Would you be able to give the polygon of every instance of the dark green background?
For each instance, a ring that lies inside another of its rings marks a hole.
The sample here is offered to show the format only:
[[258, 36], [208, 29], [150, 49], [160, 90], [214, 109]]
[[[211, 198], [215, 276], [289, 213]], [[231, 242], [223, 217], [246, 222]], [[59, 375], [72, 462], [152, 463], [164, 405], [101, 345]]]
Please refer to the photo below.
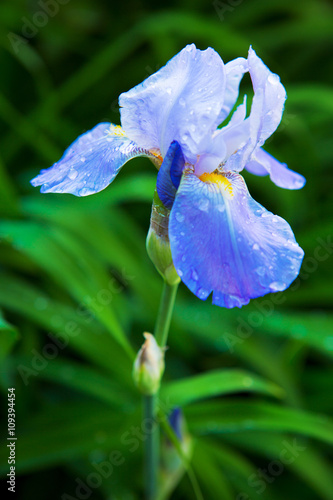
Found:
[[[142, 446], [132, 452], [121, 437], [141, 422], [140, 400], [131, 381], [131, 356], [126, 355], [126, 337], [136, 352], [142, 341], [142, 331], [152, 331], [162, 284], [145, 253], [145, 242], [157, 170], [145, 159], [134, 160], [126, 166], [112, 186], [96, 196], [81, 200], [68, 195], [42, 195], [30, 186], [28, 180], [60, 158], [64, 149], [81, 133], [103, 120], [119, 123], [117, 95], [133, 87], [162, 66], [188, 43], [194, 42], [200, 50], [210, 46], [217, 50], [225, 62], [246, 54], [250, 43], [271, 70], [279, 74], [288, 94], [283, 120], [277, 132], [266, 142], [266, 149], [308, 179], [305, 188], [296, 192], [279, 189], [268, 179], [244, 174], [252, 196], [270, 210], [287, 219], [306, 255], [300, 277], [292, 288], [280, 295], [278, 305], [271, 296], [256, 300], [240, 310], [224, 310], [202, 302], [181, 285], [169, 341], [165, 379], [172, 394], [171, 380], [216, 371], [199, 394], [198, 386], [191, 382], [195, 394], [191, 403], [186, 403], [187, 386], [180, 387], [174, 402], [182, 405], [193, 444], [193, 470], [205, 499], [240, 500], [333, 499], [332, 468], [332, 369], [333, 341], [332, 290], [332, 220], [331, 216], [333, 104], [333, 22], [331, 1], [293, 0], [208, 2], [197, 0], [163, 3], [134, 1], [70, 0], [51, 15], [38, 17], [42, 5], [36, 1], [3, 0], [0, 5], [0, 89], [0, 312], [0, 337], [2, 408], [0, 466], [5, 491], [8, 468], [6, 443], [6, 387], [16, 387], [17, 447], [17, 499], [61, 499], [64, 492], [75, 497], [76, 477], [84, 481], [93, 470], [92, 462], [105, 461], [112, 450], [120, 450], [125, 460], [88, 498], [127, 500], [142, 499]], [[294, 441], [306, 448], [278, 474], [256, 486], [250, 478], [279, 459], [286, 442]], [[196, 499], [189, 477], [185, 473], [170, 499]], [[59, 347], [49, 334], [70, 337], [67, 347]], [[165, 464], [178, 460], [164, 442]], [[26, 24], [38, 25], [33, 37], [27, 38]], [[250, 92], [250, 81], [245, 77], [240, 90]]]

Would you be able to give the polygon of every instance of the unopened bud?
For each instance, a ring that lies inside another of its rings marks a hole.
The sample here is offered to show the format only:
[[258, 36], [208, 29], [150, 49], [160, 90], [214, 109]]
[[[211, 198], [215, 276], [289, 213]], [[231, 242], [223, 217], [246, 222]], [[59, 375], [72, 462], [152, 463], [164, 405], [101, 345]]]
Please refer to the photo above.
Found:
[[155, 192], [153, 201], [149, 231], [147, 237], [146, 244], [147, 252], [151, 260], [154, 264], [156, 268], [165, 280], [167, 284], [172, 285], [178, 284], [180, 280], [173, 263], [168, 232], [169, 218], [170, 210], [165, 207], [160, 200], [156, 192]]
[[160, 381], [164, 371], [164, 349], [160, 348], [152, 334], [148, 333], [144, 333], [145, 341], [138, 353], [133, 366], [133, 376], [135, 383], [141, 392], [146, 395], [154, 395], [158, 390], [160, 385]]

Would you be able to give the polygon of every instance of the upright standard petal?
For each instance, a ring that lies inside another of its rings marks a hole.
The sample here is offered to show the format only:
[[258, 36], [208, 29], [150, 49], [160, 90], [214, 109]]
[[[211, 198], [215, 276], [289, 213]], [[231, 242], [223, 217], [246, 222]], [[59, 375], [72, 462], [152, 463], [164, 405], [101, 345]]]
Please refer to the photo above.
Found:
[[286, 221], [271, 213], [251, 198], [243, 179], [239, 174], [232, 173], [220, 174], [204, 174], [200, 179], [190, 172], [185, 172], [170, 214], [169, 231], [170, 243], [174, 265], [181, 279], [195, 295], [204, 300], [213, 292], [213, 304], [229, 308], [247, 304], [251, 298], [286, 289], [297, 276], [303, 257], [303, 252], [296, 242], [292, 230]]
[[231, 155], [226, 165], [226, 170], [235, 171], [240, 172], [251, 159], [252, 161], [252, 155], [258, 147], [262, 146], [267, 138], [276, 130], [281, 120], [286, 96], [286, 92], [280, 81], [279, 76], [271, 72], [268, 68], [256, 54], [254, 50], [250, 47], [248, 58], [248, 67], [254, 89], [254, 93], [249, 120], [249, 137], [247, 141], [235, 154]]
[[62, 158], [51, 167], [43, 171], [30, 182], [34, 186], [41, 186], [41, 193], [70, 193], [80, 197], [96, 193], [107, 187], [114, 179], [123, 165], [132, 158], [138, 156], [147, 156], [154, 157], [151, 153], [139, 147], [125, 136], [121, 127], [108, 123], [101, 123], [88, 132], [79, 136], [65, 152]]
[[252, 105], [250, 118], [251, 126], [251, 132], [253, 143], [262, 145], [267, 138], [271, 136], [278, 126], [281, 120], [286, 98], [286, 92], [284, 87], [281, 83], [278, 75], [271, 72], [263, 62], [256, 54], [254, 50], [250, 47], [248, 58], [248, 65], [254, 91], [254, 96]]
[[218, 116], [222, 107], [225, 82], [224, 64], [219, 56], [211, 47], [204, 51], [198, 50], [193, 44], [186, 47], [157, 72], [149, 77], [141, 84], [120, 96], [119, 101], [121, 108], [121, 123], [128, 137], [145, 149], [159, 149], [164, 157], [171, 142], [175, 139], [181, 146], [186, 160], [193, 163], [196, 159], [196, 155], [202, 152], [202, 145], [215, 129]]
[[272, 181], [279, 187], [289, 189], [300, 189], [306, 184], [306, 179], [300, 174], [289, 169], [285, 163], [281, 163], [268, 153], [261, 148], [260, 148], [255, 152], [253, 160], [244, 167], [249, 171], [257, 175], [265, 175], [269, 174]]
[[236, 103], [238, 97], [239, 91], [239, 86], [244, 74], [248, 71], [248, 64], [246, 58], [240, 57], [236, 59], [229, 62], [225, 65], [226, 81], [223, 104], [221, 111], [219, 115], [217, 126], [218, 125], [223, 122], [228, 116]]

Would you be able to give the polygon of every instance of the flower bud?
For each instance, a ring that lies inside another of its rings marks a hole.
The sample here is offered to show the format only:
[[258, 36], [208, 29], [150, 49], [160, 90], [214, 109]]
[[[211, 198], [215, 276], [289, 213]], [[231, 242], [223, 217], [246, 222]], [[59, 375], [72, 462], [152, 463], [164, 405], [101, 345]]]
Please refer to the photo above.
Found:
[[152, 208], [149, 232], [147, 236], [146, 245], [147, 252], [149, 257], [168, 285], [173, 285], [179, 283], [180, 279], [173, 264], [168, 232], [169, 216], [170, 210], [165, 207], [160, 200], [156, 191], [155, 191]]
[[138, 353], [133, 366], [133, 376], [135, 383], [141, 392], [146, 395], [154, 395], [158, 390], [160, 385], [160, 381], [164, 371], [164, 349], [160, 348], [152, 334], [148, 333], [144, 333], [145, 341]]
[[[162, 441], [161, 450], [161, 483], [160, 488], [164, 498], [169, 498], [170, 495], [180, 481], [186, 470], [183, 457], [180, 457], [179, 452], [166, 435]], [[183, 454], [189, 462], [190, 461], [193, 453], [193, 441], [187, 430], [186, 422], [180, 408], [175, 408], [168, 417], [169, 423], [177, 439]]]

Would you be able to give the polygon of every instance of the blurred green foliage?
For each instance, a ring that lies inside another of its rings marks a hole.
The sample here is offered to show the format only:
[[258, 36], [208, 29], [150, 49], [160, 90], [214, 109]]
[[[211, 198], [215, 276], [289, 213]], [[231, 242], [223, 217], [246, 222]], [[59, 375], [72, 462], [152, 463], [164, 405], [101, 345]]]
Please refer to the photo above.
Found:
[[[142, 442], [145, 438], [139, 397], [130, 378], [133, 357], [142, 342], [142, 331], [152, 331], [161, 289], [161, 281], [144, 251], [156, 174], [148, 160], [133, 160], [106, 191], [83, 200], [67, 195], [43, 195], [29, 186], [29, 179], [56, 161], [76, 136], [104, 119], [119, 124], [117, 97], [160, 68], [187, 43], [194, 42], [198, 48], [214, 47], [225, 61], [246, 55], [250, 43], [271, 69], [279, 74], [289, 94], [282, 124], [265, 148], [307, 178], [307, 186], [297, 193], [277, 188], [267, 179], [245, 175], [252, 196], [264, 206], [288, 220], [306, 254], [300, 277], [287, 292], [258, 299], [240, 310], [222, 310], [197, 299], [181, 285], [170, 336], [165, 381], [161, 395], [161, 418], [175, 405], [182, 405], [194, 449], [190, 466], [185, 460], [178, 474], [171, 474], [164, 459], [164, 491], [173, 499], [201, 498], [230, 500], [333, 499], [332, 449], [333, 437], [333, 393], [332, 235], [331, 198], [333, 152], [332, 145], [333, 91], [330, 81], [333, 74], [333, 4], [323, 0], [221, 1], [187, 0], [159, 3], [135, 0], [113, 3], [100, 0], [41, 1], [3, 0], [0, 5], [1, 30], [0, 155], [0, 340], [2, 408], [1, 430], [6, 438], [7, 387], [16, 387], [17, 453], [17, 498], [34, 500], [80, 498], [129, 500], [142, 499]], [[5, 489], [9, 448], [0, 447], [0, 467]], [[109, 464], [108, 474], [92, 476], [103, 461]], [[170, 457], [170, 443], [163, 442], [165, 457]], [[241, 91], [250, 88], [246, 80]]]

